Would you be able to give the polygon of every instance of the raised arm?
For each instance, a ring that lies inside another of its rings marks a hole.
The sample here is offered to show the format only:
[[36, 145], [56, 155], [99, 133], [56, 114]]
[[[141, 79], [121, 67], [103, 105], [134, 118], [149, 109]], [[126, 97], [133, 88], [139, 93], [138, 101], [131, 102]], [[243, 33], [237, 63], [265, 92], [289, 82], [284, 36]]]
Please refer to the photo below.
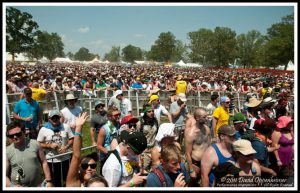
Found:
[[77, 119], [76, 117], [76, 125], [74, 137], [73, 148], [73, 154], [70, 166], [67, 177], [66, 182], [66, 186], [69, 187], [80, 187], [81, 183], [78, 174], [80, 162], [80, 154], [82, 139], [82, 130], [83, 126], [86, 121], [88, 117], [88, 116], [87, 112], [83, 112]]

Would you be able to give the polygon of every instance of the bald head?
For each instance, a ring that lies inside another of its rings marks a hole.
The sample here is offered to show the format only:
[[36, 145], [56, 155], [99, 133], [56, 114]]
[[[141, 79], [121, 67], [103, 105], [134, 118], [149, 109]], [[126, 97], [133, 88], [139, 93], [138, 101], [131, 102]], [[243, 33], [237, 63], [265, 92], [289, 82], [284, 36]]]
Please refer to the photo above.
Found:
[[194, 112], [194, 117], [197, 117], [202, 116], [207, 114], [207, 112], [205, 108], [201, 107], [197, 107]]

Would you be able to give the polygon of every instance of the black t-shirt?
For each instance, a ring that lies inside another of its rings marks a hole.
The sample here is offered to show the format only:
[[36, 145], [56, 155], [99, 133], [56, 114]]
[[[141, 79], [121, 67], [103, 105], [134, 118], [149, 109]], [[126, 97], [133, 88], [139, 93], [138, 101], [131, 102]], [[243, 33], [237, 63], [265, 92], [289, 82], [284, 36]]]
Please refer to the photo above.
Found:
[[90, 126], [94, 128], [95, 128], [96, 132], [98, 132], [101, 127], [107, 122], [107, 113], [105, 112], [103, 113], [101, 114], [103, 115], [97, 114], [93, 115], [92, 119], [91, 120]]

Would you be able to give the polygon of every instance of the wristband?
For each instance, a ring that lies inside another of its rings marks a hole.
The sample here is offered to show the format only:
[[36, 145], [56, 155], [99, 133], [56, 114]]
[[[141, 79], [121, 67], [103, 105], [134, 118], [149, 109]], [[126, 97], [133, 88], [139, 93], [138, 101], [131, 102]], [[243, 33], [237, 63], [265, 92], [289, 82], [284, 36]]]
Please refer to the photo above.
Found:
[[50, 180], [46, 180], [47, 183], [53, 183], [52, 179]]
[[74, 132], [74, 136], [78, 136], [82, 137], [82, 133], [78, 132]]
[[131, 180], [130, 183], [130, 187], [135, 187], [135, 184], [133, 180]]

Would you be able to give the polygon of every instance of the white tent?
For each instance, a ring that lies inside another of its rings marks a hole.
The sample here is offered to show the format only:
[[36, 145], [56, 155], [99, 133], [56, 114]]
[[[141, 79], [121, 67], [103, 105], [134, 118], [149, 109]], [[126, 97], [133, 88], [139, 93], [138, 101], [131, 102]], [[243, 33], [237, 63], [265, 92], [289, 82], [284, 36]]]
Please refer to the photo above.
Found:
[[96, 56], [93, 60], [88, 62], [89, 63], [100, 63], [101, 62]]
[[[15, 61], [20, 62], [26, 61], [30, 61], [30, 59], [26, 57], [25, 57], [23, 53], [19, 53], [21, 54], [15, 54]], [[12, 61], [12, 55], [8, 52], [6, 52], [6, 61]]]
[[73, 61], [68, 58], [60, 58], [58, 57], [54, 59], [53, 62], [67, 63], [71, 63]]
[[180, 66], [186, 66], [186, 64], [181, 60], [177, 63], [175, 64], [178, 64]]
[[103, 63], [107, 64], [111, 63], [107, 60], [101, 63]]
[[293, 71], [294, 71], [294, 65], [292, 61], [290, 60], [289, 62], [286, 70]]
[[49, 63], [51, 61], [49, 60], [45, 57], [44, 57], [38, 61], [41, 63]]

